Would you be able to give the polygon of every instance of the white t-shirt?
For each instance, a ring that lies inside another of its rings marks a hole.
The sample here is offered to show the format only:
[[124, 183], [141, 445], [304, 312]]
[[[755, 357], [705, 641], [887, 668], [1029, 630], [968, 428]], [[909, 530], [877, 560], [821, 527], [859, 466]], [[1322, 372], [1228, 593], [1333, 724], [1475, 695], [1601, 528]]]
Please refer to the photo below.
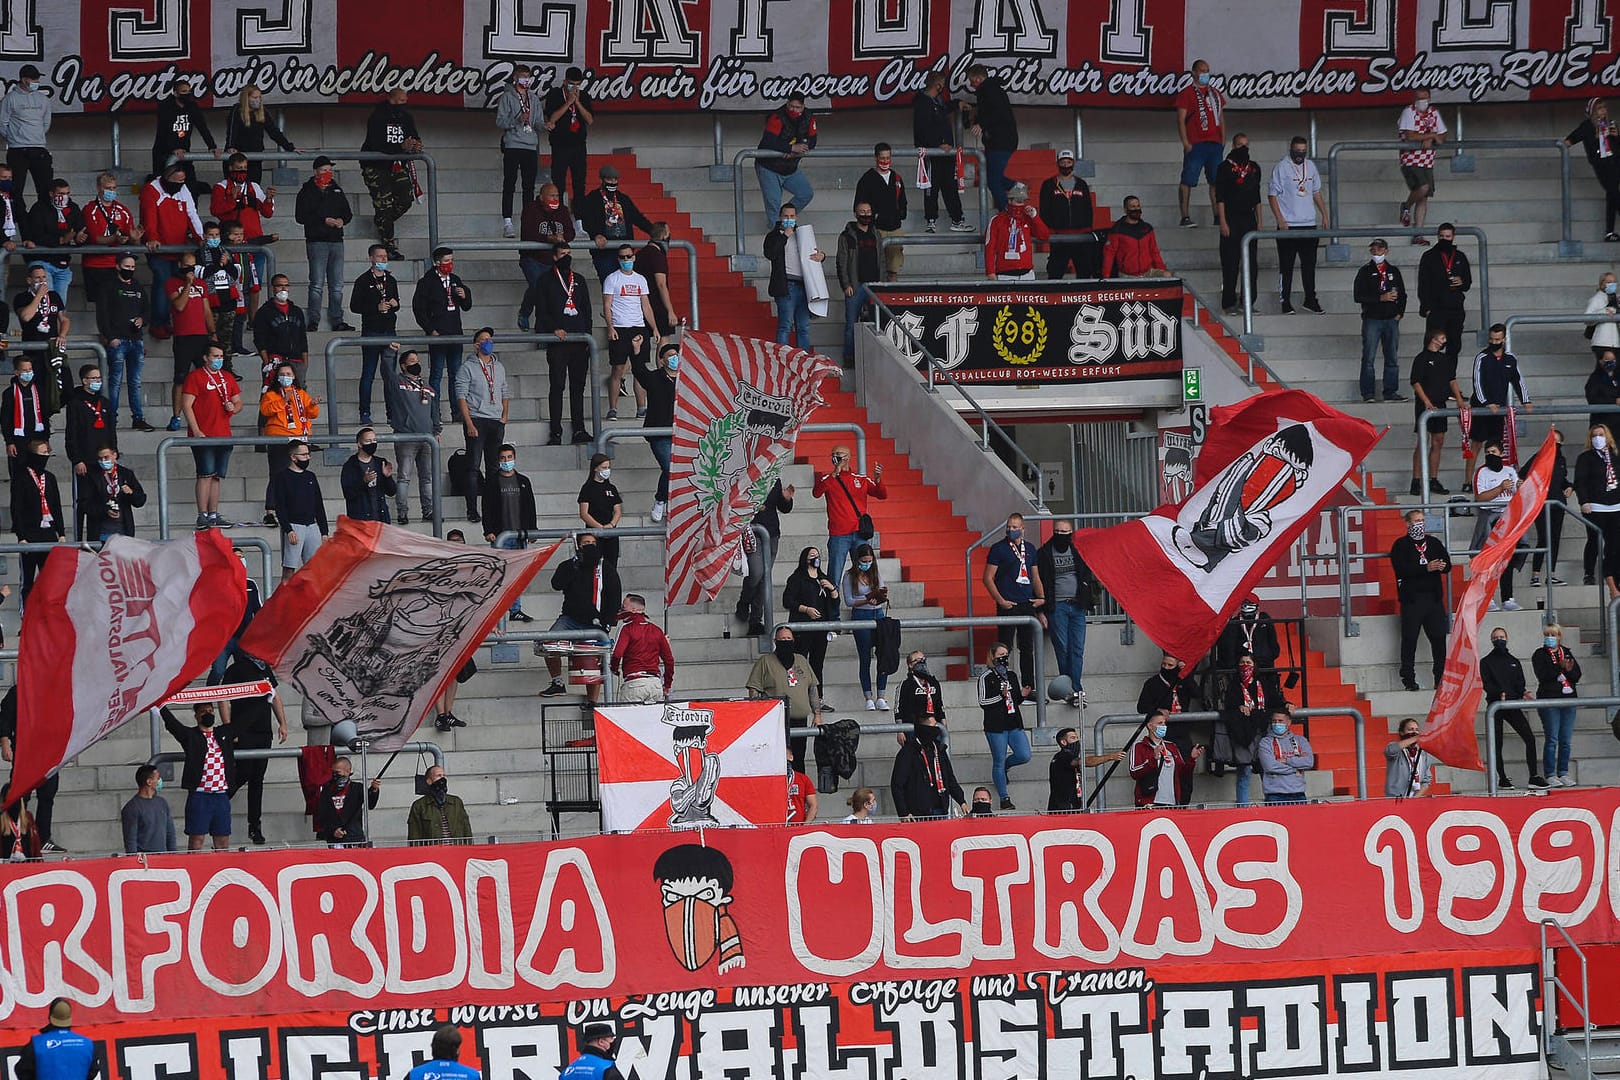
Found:
[[613, 327], [636, 327], [645, 325], [645, 316], [642, 308], [643, 298], [651, 296], [648, 281], [639, 273], [614, 270], [603, 283], [604, 294], [611, 299], [611, 314]]
[[845, 816], [842, 820], [841, 824], [867, 824], [865, 825], [875, 824], [875, 819], [870, 817], [862, 818], [858, 817], [852, 813]]
[[1320, 175], [1315, 165], [1308, 157], [1303, 163], [1297, 164], [1288, 156], [1284, 156], [1273, 168], [1268, 187], [1268, 194], [1276, 197], [1284, 220], [1289, 226], [1309, 228], [1316, 225], [1318, 219], [1313, 197], [1322, 187]]
[[[1476, 472], [1474, 480], [1474, 489], [1476, 493], [1493, 489], [1508, 479], [1518, 480], [1518, 475], [1514, 467], [1504, 464], [1500, 470], [1494, 470], [1483, 466]], [[1512, 497], [1512, 491], [1504, 491], [1491, 500], [1491, 504], [1505, 506]]]

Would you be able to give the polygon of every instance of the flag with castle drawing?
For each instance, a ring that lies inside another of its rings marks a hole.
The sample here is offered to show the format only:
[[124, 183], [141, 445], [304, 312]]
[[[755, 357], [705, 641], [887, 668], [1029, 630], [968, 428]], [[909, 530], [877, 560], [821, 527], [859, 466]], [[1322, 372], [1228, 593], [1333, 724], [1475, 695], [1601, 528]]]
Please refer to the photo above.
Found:
[[683, 339], [675, 406], [667, 532], [666, 595], [669, 603], [690, 605], [713, 598], [724, 583], [756, 509], [762, 505], [782, 467], [791, 461], [800, 428], [824, 402], [818, 391], [821, 380], [840, 371], [837, 363], [825, 357], [785, 345], [727, 335], [691, 331]]

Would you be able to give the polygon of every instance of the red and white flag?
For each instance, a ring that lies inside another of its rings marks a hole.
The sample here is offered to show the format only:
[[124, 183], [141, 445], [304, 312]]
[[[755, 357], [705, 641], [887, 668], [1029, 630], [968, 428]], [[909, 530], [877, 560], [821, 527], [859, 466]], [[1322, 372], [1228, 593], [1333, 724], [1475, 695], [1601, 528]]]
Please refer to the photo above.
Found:
[[27, 793], [76, 756], [133, 717], [163, 701], [208, 669], [239, 626], [246, 604], [245, 569], [220, 531], [209, 530], [162, 544], [115, 535], [96, 553], [61, 547], [51, 552], [29, 595], [19, 640], [17, 753], [12, 780], [13, 795]]
[[1288, 549], [1381, 436], [1370, 423], [1337, 411], [1303, 390], [1281, 390], [1258, 395], [1235, 405], [1211, 409], [1207, 439], [1197, 459], [1193, 494], [1177, 505], [1163, 506], [1140, 520], [1075, 534], [1076, 547], [1094, 573], [1154, 642], [1168, 653], [1190, 663], [1208, 651], [1238, 604]]
[[240, 648], [268, 663], [282, 680], [300, 688], [306, 712], [328, 724], [352, 719], [373, 750], [395, 750], [412, 736], [423, 716], [559, 545], [520, 551], [496, 550], [434, 539], [397, 527], [340, 517], [335, 533], [294, 577], [279, 587], [252, 622]]
[[1450, 767], [1483, 771], [1476, 735], [1476, 720], [1483, 691], [1479, 664], [1478, 629], [1504, 570], [1515, 555], [1516, 543], [1534, 523], [1547, 497], [1555, 454], [1553, 435], [1551, 431], [1489, 534], [1482, 550], [1469, 561], [1470, 576], [1453, 621], [1443, 677], [1434, 697], [1421, 743], [1422, 748]]
[[595, 709], [603, 829], [607, 833], [784, 823], [787, 806], [787, 750], [783, 703], [779, 700], [749, 700], [613, 706]]
[[821, 380], [841, 370], [835, 360], [800, 349], [759, 340], [701, 332], [685, 334], [675, 404], [666, 559], [666, 600], [672, 604], [693, 604], [713, 598], [724, 584], [746, 528], [765, 499], [782, 466], [791, 461], [800, 427], [823, 402], [818, 390]]

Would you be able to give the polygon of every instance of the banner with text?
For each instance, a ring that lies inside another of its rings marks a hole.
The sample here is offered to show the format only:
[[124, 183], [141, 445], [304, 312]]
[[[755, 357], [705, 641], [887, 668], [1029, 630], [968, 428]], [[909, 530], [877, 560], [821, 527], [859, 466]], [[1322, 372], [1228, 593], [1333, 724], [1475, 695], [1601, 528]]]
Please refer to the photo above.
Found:
[[806, 827], [606, 836], [550, 843], [373, 850], [256, 852], [226, 860], [165, 856], [10, 867], [0, 891], [0, 1028], [37, 1029], [41, 1010], [59, 993], [78, 1003], [81, 1022], [433, 1008], [449, 1002], [482, 1006], [655, 994], [680, 995], [747, 986], [884, 982], [1146, 966], [1159, 978], [1182, 980], [1181, 966], [1287, 963], [1313, 981], [1334, 957], [1498, 949], [1535, 953], [1542, 918], [1558, 919], [1577, 943], [1620, 942], [1620, 861], [1609, 856], [1620, 822], [1620, 791], [1596, 788], [1533, 800], [1444, 799], [1302, 807], [1277, 810], [992, 819], [903, 825]]
[[569, 64], [587, 69], [587, 89], [603, 109], [759, 109], [799, 90], [817, 107], [907, 107], [929, 71], [946, 71], [952, 92], [964, 91], [968, 66], [983, 62], [1000, 76], [1018, 103], [1167, 109], [1196, 58], [1205, 58], [1232, 108], [1321, 108], [1405, 104], [1414, 88], [1430, 88], [1437, 103], [1582, 99], [1620, 85], [1614, 8], [1594, 0], [1438, 0], [1404, 5], [1388, 0], [1229, 0], [1219, 4], [1166, 0], [831, 0], [825, 4], [697, 0], [392, 0], [384, 20], [367, 4], [217, 0], [86, 0], [72, 5], [1, 0], [0, 73], [10, 83], [25, 62], [39, 66], [60, 110], [149, 109], [182, 76], [202, 84], [206, 101], [228, 102], [255, 86], [279, 103], [373, 102], [394, 88], [408, 89], [418, 104], [485, 109], [505, 86], [517, 61], [537, 66], [536, 89], [546, 91]]
[[883, 334], [897, 351], [922, 368], [924, 348], [959, 382], [977, 384], [1090, 383], [1158, 377], [1180, 377], [1182, 362], [1181, 318], [1183, 289], [1179, 281], [1160, 279], [1149, 285], [1123, 281], [1013, 283], [974, 288], [919, 289], [902, 285], [871, 284], [867, 286], [894, 315], [883, 324]]
[[1539, 1078], [1539, 975], [1534, 948], [1349, 958], [1313, 966], [1268, 962], [1180, 967], [1154, 964], [1091, 971], [1054, 966], [1027, 973], [725, 987], [538, 1003], [518, 993], [491, 1004], [392, 1009], [381, 1003], [354, 1010], [265, 1015], [190, 1023], [171, 1018], [74, 1027], [99, 1043], [104, 1074], [125, 1080], [373, 1077], [400, 1080], [428, 1057], [434, 1028], [449, 1021], [463, 1031], [461, 1061], [488, 1076], [554, 1080], [575, 1054], [584, 1023], [608, 1023], [619, 1036], [613, 1054], [625, 1080], [775, 1080], [784, 1076], [821, 1080], [944, 1080], [1049, 1077], [1175, 1080], [1191, 1077], [1301, 1076]]

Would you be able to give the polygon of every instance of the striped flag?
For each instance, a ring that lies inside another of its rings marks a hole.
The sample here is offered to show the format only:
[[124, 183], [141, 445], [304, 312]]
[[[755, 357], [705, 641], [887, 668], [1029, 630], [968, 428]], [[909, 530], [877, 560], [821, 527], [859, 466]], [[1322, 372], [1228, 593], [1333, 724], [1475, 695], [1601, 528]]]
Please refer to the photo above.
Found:
[[684, 336], [675, 405], [666, 560], [666, 602], [691, 605], [715, 597], [724, 582], [754, 513], [762, 505], [782, 467], [791, 460], [801, 425], [824, 403], [818, 389], [821, 380], [841, 370], [832, 359], [785, 345], [702, 332], [691, 332]]

